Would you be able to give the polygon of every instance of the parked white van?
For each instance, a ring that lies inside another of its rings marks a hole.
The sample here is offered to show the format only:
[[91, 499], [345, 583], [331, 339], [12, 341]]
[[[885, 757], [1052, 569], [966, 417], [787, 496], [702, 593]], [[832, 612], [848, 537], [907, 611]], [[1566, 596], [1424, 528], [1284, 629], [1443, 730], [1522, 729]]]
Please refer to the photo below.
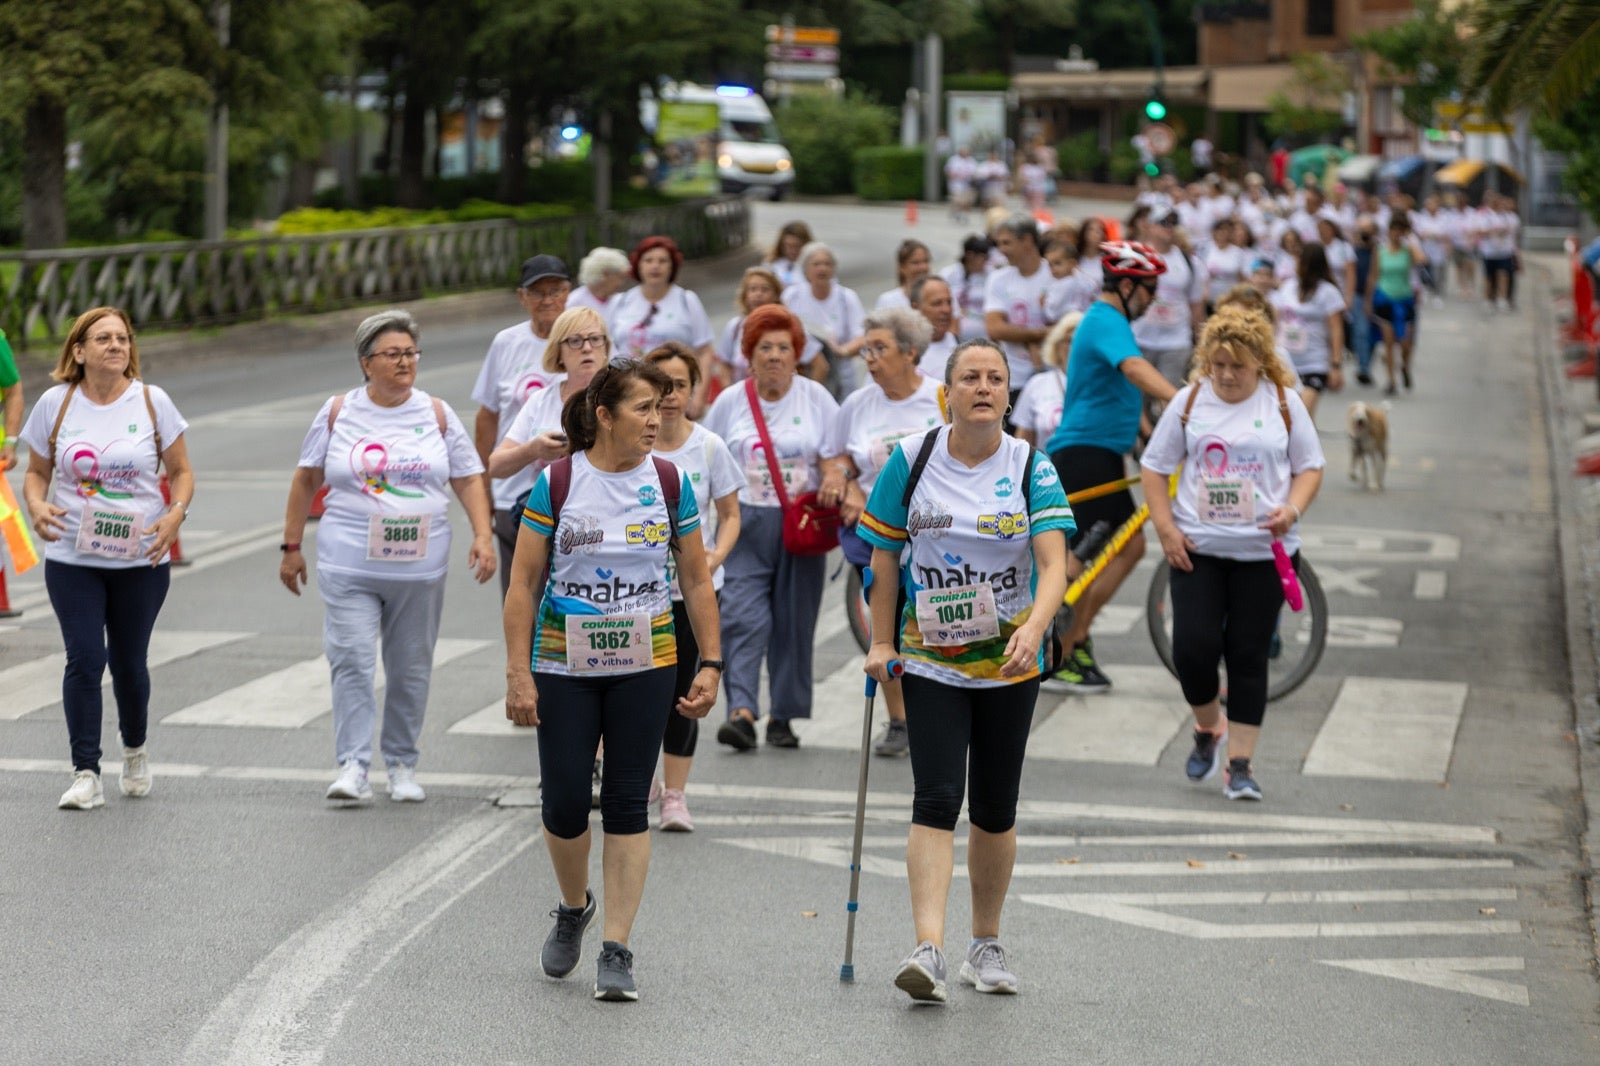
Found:
[[[720, 118], [716, 155], [717, 171], [722, 192], [736, 194], [748, 191], [764, 191], [774, 200], [782, 200], [793, 186], [794, 176], [793, 162], [764, 99], [749, 87], [726, 85], [711, 87], [684, 82], [667, 85], [659, 93], [660, 100], [687, 103], [712, 103], [718, 106]], [[653, 133], [656, 127], [656, 99], [645, 94], [641, 100], [641, 117], [644, 127]]]

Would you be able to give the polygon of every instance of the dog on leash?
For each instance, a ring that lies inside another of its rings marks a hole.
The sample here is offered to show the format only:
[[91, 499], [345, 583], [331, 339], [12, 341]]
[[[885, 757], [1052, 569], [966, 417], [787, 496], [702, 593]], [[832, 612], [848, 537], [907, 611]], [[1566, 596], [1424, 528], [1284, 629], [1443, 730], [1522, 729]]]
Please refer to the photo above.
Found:
[[1388, 431], [1387, 406], [1380, 407], [1357, 401], [1347, 407], [1347, 429], [1351, 445], [1349, 476], [1351, 481], [1360, 481], [1364, 490], [1372, 488], [1374, 483], [1379, 491], [1384, 490], [1384, 478], [1387, 461]]

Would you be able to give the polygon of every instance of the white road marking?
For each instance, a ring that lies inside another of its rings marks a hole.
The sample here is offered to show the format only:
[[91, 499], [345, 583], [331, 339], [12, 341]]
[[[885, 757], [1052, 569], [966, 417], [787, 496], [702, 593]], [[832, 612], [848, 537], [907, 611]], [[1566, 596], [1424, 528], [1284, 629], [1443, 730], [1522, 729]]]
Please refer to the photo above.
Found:
[[[1207, 921], [1150, 909], [1148, 901], [1135, 894], [1024, 894], [1021, 898], [1026, 902], [1115, 921], [1132, 926], [1198, 939], [1209, 940], [1326, 938], [1331, 937], [1446, 936], [1509, 935], [1522, 932], [1521, 921], [1510, 919], [1347, 921], [1258, 922], [1234, 924]], [[1283, 893], [1151, 894], [1166, 899], [1166, 905], [1235, 905], [1332, 903], [1341, 901], [1315, 898], [1321, 894], [1314, 893]], [[1366, 893], [1347, 893], [1358, 903]]]
[[1144, 618], [1145, 612], [1142, 606], [1137, 606], [1109, 603], [1103, 606], [1092, 622], [1091, 628], [1093, 635], [1123, 635], [1131, 633]]
[[[152, 762], [153, 773], [157, 778], [208, 779], [296, 784], [313, 783], [328, 784], [337, 773], [332, 765], [324, 769], [292, 767], [217, 766], [188, 763]], [[536, 787], [539, 779], [533, 777], [422, 770], [417, 776], [426, 787], [457, 788], [487, 792]], [[70, 772], [70, 762], [63, 759], [0, 758], [0, 772], [60, 774], [65, 775]], [[382, 767], [376, 765], [371, 768], [370, 779], [376, 792], [386, 788], [387, 778]], [[113, 777], [121, 773], [121, 761], [102, 759], [102, 777]]]
[[1526, 986], [1474, 975], [1479, 971], [1500, 972], [1524, 972], [1525, 964], [1523, 957], [1423, 957], [1389, 959], [1317, 960], [1324, 964], [1353, 971], [1404, 980], [1444, 990], [1472, 995], [1526, 1007], [1531, 1004]]
[[184, 1063], [241, 1066], [320, 1063], [354, 999], [378, 971], [457, 902], [540, 840], [535, 816], [490, 809], [469, 816], [443, 830], [372, 877], [359, 892], [302, 927], [254, 967], [210, 1016], [184, 1051]]
[[1362, 648], [1391, 648], [1400, 645], [1404, 627], [1402, 620], [1382, 617], [1329, 614], [1327, 645], [1331, 647]]
[[1091, 899], [1137, 906], [1281, 905], [1305, 905], [1324, 904], [1335, 905], [1468, 901], [1515, 901], [1518, 897], [1517, 889], [1510, 887], [1485, 887], [1481, 888], [1337, 890], [1224, 892], [1100, 893], [1075, 895], [1073, 899]]
[[1116, 687], [1106, 695], [1064, 697], [1041, 691], [1039, 702], [1042, 708], [1055, 701], [1055, 709], [1035, 728], [1027, 746], [1029, 757], [1153, 766], [1191, 717], [1180, 697], [1176, 680], [1162, 667], [1106, 664], [1106, 668], [1116, 679]]
[[506, 715], [505, 700], [501, 699], [456, 721], [445, 731], [450, 734], [484, 736], [518, 736], [532, 739], [535, 735], [533, 728], [516, 726]]
[[1429, 570], [1420, 570], [1415, 574], [1413, 594], [1416, 600], [1442, 600], [1446, 595], [1448, 587], [1448, 579], [1445, 571]]
[[1366, 583], [1382, 574], [1379, 568], [1340, 569], [1331, 565], [1319, 564], [1315, 569], [1326, 594], [1343, 593], [1364, 598], [1378, 598], [1379, 592]]
[[[327, 660], [320, 656], [261, 676], [165, 716], [163, 724], [244, 727], [299, 728], [332, 710], [332, 693]], [[441, 638], [435, 645], [433, 663], [435, 668], [488, 646], [490, 641]], [[381, 659], [375, 667], [375, 687], [385, 684]]]
[[1306, 554], [1319, 569], [1323, 562], [1356, 562], [1390, 564], [1405, 562], [1426, 563], [1454, 562], [1460, 558], [1460, 538], [1448, 534], [1323, 525], [1313, 522], [1302, 529], [1302, 540]]
[[1309, 776], [1347, 776], [1420, 781], [1444, 782], [1469, 686], [1458, 682], [1424, 681], [1347, 676], [1308, 753], [1302, 771]]
[[[0, 671], [0, 720], [14, 720], [61, 701], [65, 653], [54, 653]], [[147, 660], [151, 669], [195, 654], [249, 637], [251, 633], [222, 631], [165, 631], [158, 628], [152, 634]], [[111, 682], [108, 675], [101, 686], [109, 693]]]

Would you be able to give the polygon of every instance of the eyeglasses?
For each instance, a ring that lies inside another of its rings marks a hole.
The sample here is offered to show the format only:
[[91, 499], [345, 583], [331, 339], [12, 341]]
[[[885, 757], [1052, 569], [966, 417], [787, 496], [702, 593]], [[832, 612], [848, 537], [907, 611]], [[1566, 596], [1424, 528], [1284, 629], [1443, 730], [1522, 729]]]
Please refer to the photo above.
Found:
[[886, 345], [864, 345], [861, 350], [864, 357], [876, 360], [898, 351], [897, 347]]
[[524, 288], [523, 290], [533, 301], [546, 302], [566, 299], [570, 292], [570, 285], [563, 284], [558, 286], [539, 289]]
[[562, 342], [565, 347], [573, 351], [578, 351], [587, 346], [596, 347], [603, 347], [607, 342], [608, 338], [603, 334], [591, 334], [589, 335], [573, 335], [565, 337]]
[[129, 347], [134, 337], [130, 334], [122, 333], [118, 334], [108, 333], [100, 333], [86, 339], [96, 345], [107, 346], [114, 343]]
[[413, 362], [420, 362], [422, 352], [418, 349], [390, 349], [371, 353], [368, 359], [379, 359], [393, 363], [398, 363], [403, 360], [409, 360]]

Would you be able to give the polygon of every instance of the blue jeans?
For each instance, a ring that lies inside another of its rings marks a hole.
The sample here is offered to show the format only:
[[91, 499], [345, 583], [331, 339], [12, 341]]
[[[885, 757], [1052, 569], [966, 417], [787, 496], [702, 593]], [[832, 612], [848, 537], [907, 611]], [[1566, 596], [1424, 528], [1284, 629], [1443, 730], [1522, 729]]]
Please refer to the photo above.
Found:
[[1363, 307], [1358, 305], [1346, 312], [1346, 325], [1350, 340], [1350, 347], [1356, 359], [1360, 373], [1369, 374], [1374, 346], [1374, 328]]
[[115, 568], [88, 566], [45, 560], [45, 584], [62, 633], [66, 653], [63, 698], [74, 769], [100, 771], [103, 702], [101, 683], [109, 665], [118, 713], [120, 735], [125, 748], [141, 748], [146, 740], [150, 686], [147, 661], [150, 636], [170, 585], [170, 566]]

